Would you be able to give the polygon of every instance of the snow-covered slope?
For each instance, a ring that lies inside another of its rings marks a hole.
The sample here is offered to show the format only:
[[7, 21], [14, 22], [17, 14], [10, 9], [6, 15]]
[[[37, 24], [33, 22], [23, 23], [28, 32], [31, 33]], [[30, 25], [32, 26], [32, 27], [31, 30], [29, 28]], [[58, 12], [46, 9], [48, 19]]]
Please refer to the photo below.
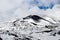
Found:
[[29, 16], [19, 19], [16, 20], [12, 22], [8, 22], [0, 24], [0, 40], [56, 40], [60, 39], [59, 36], [60, 38], [59, 34], [60, 36], [60, 29], [59, 31], [60, 25], [59, 27], [59, 22], [52, 18], [45, 16], [47, 17], [41, 17], [37, 15], [29, 15]]

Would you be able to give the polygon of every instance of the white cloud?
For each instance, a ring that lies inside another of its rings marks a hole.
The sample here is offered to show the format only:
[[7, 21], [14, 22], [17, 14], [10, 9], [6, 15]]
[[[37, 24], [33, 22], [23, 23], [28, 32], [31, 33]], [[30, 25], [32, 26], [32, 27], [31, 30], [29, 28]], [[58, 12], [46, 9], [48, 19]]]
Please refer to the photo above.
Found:
[[60, 20], [60, 5], [56, 5], [52, 8], [54, 9], [48, 9], [45, 14], [48, 16], [56, 18], [58, 20]]
[[[50, 3], [53, 3], [53, 4], [57, 5], [59, 0], [0, 0], [0, 21], [3, 20], [7, 21], [7, 20], [11, 20], [17, 18], [23, 17], [29, 15], [29, 14], [36, 14], [41, 16], [41, 15], [49, 15], [49, 16], [51, 15], [56, 17], [57, 16], [58, 20], [60, 15], [59, 15], [60, 12], [59, 11], [59, 8], [58, 8], [54, 6], [53, 9], [48, 9], [48, 10], [42, 10], [38, 8], [38, 6], [45, 5], [45, 6], [49, 6], [50, 5]], [[39, 3], [36, 2], [38, 1]], [[56, 15], [59, 15], [59, 16]], [[57, 14], [58, 13], [58, 14]]]

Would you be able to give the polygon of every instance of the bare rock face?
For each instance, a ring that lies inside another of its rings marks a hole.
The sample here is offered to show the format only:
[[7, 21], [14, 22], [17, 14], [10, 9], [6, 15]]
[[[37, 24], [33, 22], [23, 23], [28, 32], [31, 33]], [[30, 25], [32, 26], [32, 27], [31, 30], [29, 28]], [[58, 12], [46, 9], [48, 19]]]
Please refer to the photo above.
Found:
[[[55, 37], [59, 38], [55, 40], [58, 40], [59, 39], [60, 35], [59, 37], [60, 34], [60, 30], [57, 28], [60, 28], [59, 25], [60, 23], [55, 21], [55, 20], [49, 17], [41, 17], [37, 15], [30, 15], [21, 19], [18, 19], [12, 22], [8, 22], [1, 24], [0, 25], [0, 40], [47, 40], [48, 37], [48, 40], [54, 40], [54, 38], [57, 38]], [[58, 36], [58, 37], [57, 37], [57, 36]]]

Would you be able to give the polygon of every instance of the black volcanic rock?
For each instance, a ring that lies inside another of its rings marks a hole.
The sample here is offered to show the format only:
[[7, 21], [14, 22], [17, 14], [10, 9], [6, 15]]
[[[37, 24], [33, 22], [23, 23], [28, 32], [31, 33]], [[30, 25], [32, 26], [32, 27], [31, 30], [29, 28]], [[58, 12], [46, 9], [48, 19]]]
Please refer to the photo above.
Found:
[[45, 29], [46, 28], [50, 29], [55, 28], [59, 26], [51, 25], [45, 25]]
[[33, 40], [30, 38], [24, 38], [21, 40]]
[[54, 31], [52, 30], [44, 30], [46, 31], [42, 31], [48, 33]]
[[30, 18], [36, 21], [39, 21], [39, 19], [43, 19], [43, 18], [36, 15], [30, 15], [22, 19], [29, 19]]
[[59, 30], [57, 34], [60, 35], [60, 31]]
[[8, 34], [16, 37], [18, 37], [18, 35], [11, 33]]
[[32, 22], [33, 25], [37, 25], [37, 24]]
[[48, 20], [47, 20], [44, 18], [37, 15], [30, 15], [28, 16], [23, 18], [23, 20], [28, 19], [32, 19], [36, 22], [40, 22], [38, 21], [41, 20], [41, 19], [46, 21], [52, 24], [54, 24], [54, 23]]
[[4, 40], [1, 38], [0, 36], [0, 40]]

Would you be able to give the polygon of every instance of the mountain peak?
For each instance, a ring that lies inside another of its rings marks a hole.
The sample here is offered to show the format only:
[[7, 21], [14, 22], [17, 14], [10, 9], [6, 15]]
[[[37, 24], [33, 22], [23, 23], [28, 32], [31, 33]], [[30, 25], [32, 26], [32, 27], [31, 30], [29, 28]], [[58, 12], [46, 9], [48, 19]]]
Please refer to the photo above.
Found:
[[[58, 30], [59, 26], [54, 24], [56, 23], [56, 21], [49, 17], [41, 17], [37, 15], [30, 15], [21, 19], [18, 19], [12, 22], [3, 23], [3, 27], [1, 24], [0, 28], [0, 30], [1, 28], [0, 33], [2, 39], [6, 38], [5, 39], [7, 38], [9, 40], [9, 38], [11, 38], [12, 36], [12, 39], [11, 40], [16, 39], [16, 38], [16, 36], [18, 40], [22, 39], [21, 40], [25, 39], [23, 40], [29, 40], [27, 39], [31, 40], [35, 39], [33, 40], [37, 39], [35, 40], [41, 39], [42, 35], [46, 36], [47, 35], [48, 36], [52, 36], [50, 35], [55, 36], [56, 36], [56, 34], [60, 35], [58, 34], [60, 30]], [[40, 32], [40, 36], [36, 37], [37, 34], [38, 36]], [[7, 37], [5, 38], [5, 35]], [[46, 35], [44, 35], [45, 33]], [[15, 38], [13, 38], [14, 36]], [[36, 22], [37, 21], [39, 22]], [[53, 23], [53, 24], [52, 25], [52, 23]], [[46, 33], [47, 33], [48, 34], [46, 34]], [[8, 34], [8, 35], [7, 36], [7, 34]], [[31, 37], [33, 38], [30, 38]], [[11, 37], [10, 37], [10, 36], [11, 36]]]

